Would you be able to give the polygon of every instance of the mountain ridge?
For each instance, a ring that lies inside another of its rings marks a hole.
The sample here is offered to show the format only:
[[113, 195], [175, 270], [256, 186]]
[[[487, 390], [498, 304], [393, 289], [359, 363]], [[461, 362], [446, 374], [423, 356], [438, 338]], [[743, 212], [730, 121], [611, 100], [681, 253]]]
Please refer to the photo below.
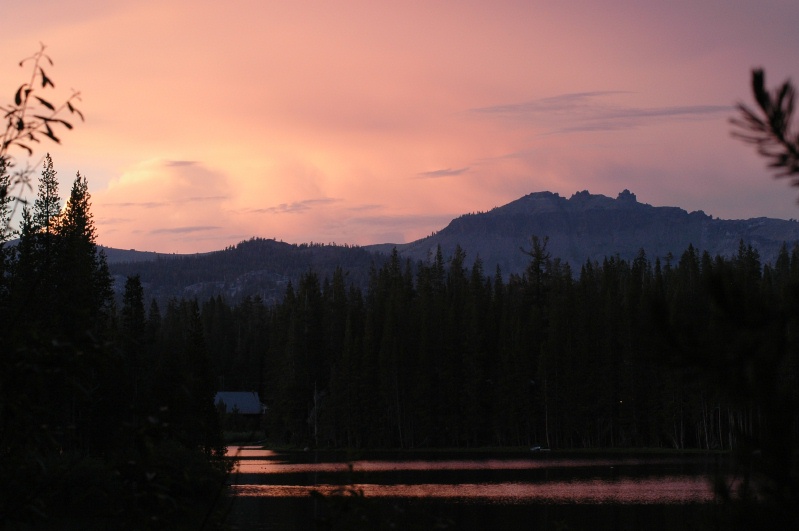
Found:
[[499, 265], [503, 272], [517, 273], [523, 270], [529, 258], [520, 250], [529, 248], [531, 236], [548, 237], [550, 255], [562, 259], [578, 270], [587, 260], [600, 261], [610, 255], [632, 260], [642, 248], [650, 259], [667, 259], [669, 255], [678, 256], [690, 245], [713, 255], [731, 256], [736, 253], [741, 241], [757, 249], [763, 262], [773, 262], [783, 243], [790, 245], [799, 241], [799, 221], [761, 217], [742, 220], [724, 220], [712, 217], [701, 211], [688, 212], [678, 207], [666, 206], [658, 207], [637, 201], [636, 195], [625, 189], [615, 199], [586, 191], [577, 192], [568, 199], [552, 192], [535, 192], [487, 212], [460, 216], [439, 232], [420, 240], [400, 245], [385, 244], [366, 247], [371, 250], [383, 252], [395, 247], [404, 258], [424, 259], [440, 245], [445, 256], [451, 254], [459, 243], [472, 260], [479, 255], [485, 266]]
[[362, 246], [346, 246], [311, 244], [294, 244], [255, 238], [220, 251], [187, 255], [164, 254], [105, 248], [117, 291], [121, 290], [126, 276], [138, 273], [151, 296], [162, 300], [171, 297], [205, 297], [221, 295], [234, 299], [255, 294], [269, 300], [279, 300], [288, 282], [294, 282], [312, 268], [322, 280], [340, 266], [348, 274], [350, 282], [365, 288], [371, 267], [379, 266], [395, 248], [400, 256], [414, 263], [431, 259], [440, 245], [444, 259], [451, 256], [458, 245], [467, 255], [466, 265], [470, 267], [479, 256], [487, 274], [493, 274], [498, 267], [503, 276], [522, 273], [528, 264], [532, 236], [547, 237], [550, 256], [569, 263], [576, 275], [586, 261], [600, 261], [613, 255], [630, 261], [643, 249], [649, 259], [667, 261], [677, 257], [691, 245], [701, 252], [728, 257], [736, 255], [741, 242], [757, 249], [763, 263], [774, 262], [782, 245], [794, 246], [799, 240], [799, 221], [763, 217], [740, 220], [721, 220], [699, 211], [689, 212], [678, 207], [651, 205], [639, 202], [633, 193], [625, 189], [615, 198], [583, 191], [566, 198], [552, 192], [534, 192], [490, 211], [460, 215], [439, 231], [425, 238], [404, 244], [381, 244]]

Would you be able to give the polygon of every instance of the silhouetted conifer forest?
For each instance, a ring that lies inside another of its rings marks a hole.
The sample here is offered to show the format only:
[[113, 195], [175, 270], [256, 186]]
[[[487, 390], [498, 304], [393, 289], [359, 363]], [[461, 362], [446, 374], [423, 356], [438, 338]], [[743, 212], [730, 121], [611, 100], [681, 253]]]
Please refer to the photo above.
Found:
[[555, 448], [641, 447], [727, 449], [762, 442], [768, 435], [796, 434], [797, 362], [795, 337], [799, 250], [783, 248], [775, 265], [761, 265], [756, 249], [743, 245], [733, 258], [714, 257], [690, 247], [678, 258], [650, 261], [643, 250], [632, 263], [610, 256], [601, 263], [584, 263], [578, 273], [546, 252], [546, 240], [532, 238], [527, 271], [504, 280], [499, 271], [487, 275], [478, 257], [468, 268], [465, 252], [459, 249], [449, 258], [439, 254], [421, 263], [403, 262], [396, 252], [384, 266], [372, 270], [366, 291], [347, 283], [347, 273], [339, 268], [329, 279], [310, 271], [288, 288], [282, 302], [271, 307], [254, 298], [232, 307], [219, 297], [203, 302], [200, 314], [218, 388], [259, 391], [269, 407], [265, 422], [272, 441], [301, 446], [374, 448], [513, 446], [539, 445]]

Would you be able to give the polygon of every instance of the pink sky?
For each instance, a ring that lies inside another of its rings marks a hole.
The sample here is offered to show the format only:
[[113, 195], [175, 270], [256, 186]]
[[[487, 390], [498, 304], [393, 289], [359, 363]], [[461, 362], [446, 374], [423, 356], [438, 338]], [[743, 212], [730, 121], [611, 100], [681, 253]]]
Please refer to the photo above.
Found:
[[63, 136], [63, 146], [49, 145], [65, 196], [76, 170], [88, 177], [101, 245], [165, 252], [213, 251], [255, 236], [287, 241], [362, 244], [412, 241], [444, 227], [454, 216], [500, 206], [530, 192], [548, 190], [567, 196], [584, 189], [614, 197], [627, 187], [643, 202], [698, 210], [723, 218], [798, 217], [797, 192], [784, 182], [775, 182], [751, 148], [729, 137], [733, 103], [750, 100], [750, 68], [764, 66], [769, 86], [799, 74], [799, 4], [795, 1], [432, 1], [428, 2], [318, 1], [31, 0], [5, 3], [0, 12], [6, 22], [0, 38], [0, 100], [9, 101], [24, 75], [16, 63], [45, 43], [56, 64], [48, 72], [66, 97], [71, 86], [81, 91], [86, 122]]

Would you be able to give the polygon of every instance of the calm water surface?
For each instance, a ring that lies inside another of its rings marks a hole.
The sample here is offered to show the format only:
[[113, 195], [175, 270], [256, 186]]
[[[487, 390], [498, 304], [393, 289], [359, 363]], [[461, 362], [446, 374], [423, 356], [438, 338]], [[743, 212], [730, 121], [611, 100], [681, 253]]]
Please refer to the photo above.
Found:
[[239, 529], [277, 530], [322, 529], [577, 529], [701, 529], [714, 510], [714, 494], [710, 480], [717, 466], [712, 458], [676, 456], [638, 458], [620, 455], [577, 457], [548, 452], [503, 454], [493, 457], [485, 453], [429, 454], [368, 453], [361, 456], [319, 452], [282, 453], [250, 447], [229, 447], [228, 452], [240, 459], [230, 487], [235, 495], [231, 516], [232, 524]]

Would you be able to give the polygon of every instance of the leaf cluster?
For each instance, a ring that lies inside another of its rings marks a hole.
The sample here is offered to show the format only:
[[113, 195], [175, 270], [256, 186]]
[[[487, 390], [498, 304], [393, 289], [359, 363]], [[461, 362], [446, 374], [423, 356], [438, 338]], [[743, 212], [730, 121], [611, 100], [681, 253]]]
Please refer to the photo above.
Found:
[[[42, 136], [56, 143], [61, 143], [59, 129], [73, 130], [72, 114], [84, 121], [84, 114], [75, 106], [80, 100], [80, 92], [74, 90], [62, 103], [55, 103], [49, 96], [43, 97], [43, 91], [55, 88], [55, 83], [45, 70], [45, 66], [54, 66], [51, 57], [45, 53], [46, 46], [40, 43], [40, 50], [19, 62], [19, 67], [31, 69], [29, 79], [18, 87], [14, 95], [12, 103], [0, 105], [0, 111], [5, 122], [4, 130], [0, 134], [0, 158], [9, 169], [18, 165], [11, 151], [22, 150], [29, 158], [34, 152], [34, 145], [41, 143]], [[34, 168], [27, 165], [13, 171], [9, 184], [0, 188], [0, 198], [4, 198], [12, 194], [13, 188], [28, 185]], [[63, 118], [68, 114], [70, 119]]]

